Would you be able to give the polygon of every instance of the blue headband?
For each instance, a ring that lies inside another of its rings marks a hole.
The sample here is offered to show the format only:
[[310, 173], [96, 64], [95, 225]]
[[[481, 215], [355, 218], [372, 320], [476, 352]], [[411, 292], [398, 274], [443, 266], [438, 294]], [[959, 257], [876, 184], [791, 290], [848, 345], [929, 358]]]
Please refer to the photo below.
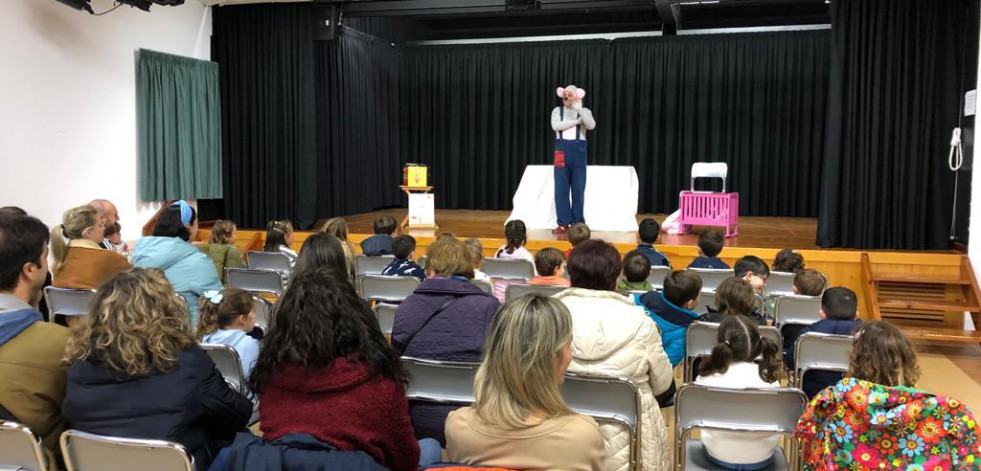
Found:
[[193, 211], [191, 207], [187, 202], [183, 200], [179, 200], [170, 206], [179, 206], [180, 210], [181, 221], [184, 226], [190, 225], [192, 221], [192, 217]]

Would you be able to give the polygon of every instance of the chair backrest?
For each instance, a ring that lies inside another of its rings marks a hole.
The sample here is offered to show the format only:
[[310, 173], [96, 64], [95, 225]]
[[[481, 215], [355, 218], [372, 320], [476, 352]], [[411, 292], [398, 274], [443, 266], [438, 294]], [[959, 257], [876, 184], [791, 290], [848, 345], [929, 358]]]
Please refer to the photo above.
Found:
[[253, 295], [256, 317], [256, 325], [263, 329], [263, 331], [267, 331], [273, 312], [273, 304], [269, 301], [257, 295]]
[[[691, 324], [686, 331], [685, 356], [683, 363], [683, 381], [688, 382], [694, 380], [696, 373], [692, 367], [696, 358], [705, 357], [711, 354], [712, 350], [718, 343], [718, 331], [721, 324], [697, 321]], [[769, 339], [782, 348], [783, 342], [781, 332], [774, 326], [758, 326], [761, 336]]]
[[268, 293], [281, 296], [285, 290], [281, 273], [273, 270], [257, 269], [235, 268], [226, 268], [226, 278], [230, 288], [234, 288], [256, 293]]
[[710, 269], [688, 268], [688, 270], [698, 275], [702, 280], [702, 291], [715, 291], [719, 284], [725, 279], [734, 277], [734, 270], [728, 269]]
[[46, 461], [40, 439], [34, 435], [29, 428], [19, 423], [10, 421], [0, 421], [0, 469], [8, 469], [30, 471], [46, 471]]
[[575, 412], [590, 416], [599, 422], [609, 422], [625, 425], [630, 435], [630, 465], [628, 469], [636, 469], [639, 455], [639, 448], [641, 400], [637, 386], [628, 379], [579, 375], [567, 373], [561, 388], [564, 399], [570, 408]]
[[800, 387], [805, 373], [809, 370], [820, 370], [846, 372], [849, 366], [849, 356], [854, 341], [852, 336], [827, 334], [810, 332], [798, 337], [795, 348], [795, 355], [794, 376], [796, 386]]
[[663, 290], [664, 280], [666, 276], [672, 272], [671, 267], [663, 266], [652, 266], [650, 274], [647, 279], [656, 290]]
[[49, 286], [44, 288], [44, 296], [50, 311], [50, 315], [49, 319], [53, 321], [56, 315], [75, 316], [87, 314], [89, 311], [89, 306], [96, 293], [96, 290], [59, 288]]
[[506, 287], [505, 296], [505, 300], [508, 301], [530, 293], [537, 293], [546, 296], [551, 296], [568, 288], [565, 286], [559, 285], [553, 286], [537, 285], [533, 285], [516, 283], [512, 283]]
[[289, 257], [285, 253], [277, 252], [249, 251], [247, 254], [247, 266], [251, 269], [258, 269], [273, 270], [288, 273], [292, 270]]
[[716, 303], [716, 294], [714, 290], [702, 290], [699, 295], [696, 306], [695, 311], [702, 312], [708, 308], [706, 307], [712, 307], [714, 310]]
[[489, 282], [485, 280], [474, 279], [470, 281], [479, 287], [483, 291], [489, 294], [493, 294], [493, 285]]
[[763, 292], [768, 295], [773, 294], [793, 294], [794, 279], [796, 275], [793, 273], [785, 272], [771, 271], [769, 277], [767, 278], [766, 285]]
[[393, 331], [395, 316], [398, 306], [393, 304], [383, 303], [378, 303], [373, 307], [381, 332], [386, 335], [391, 335]]
[[62, 434], [60, 441], [62, 452], [69, 471], [129, 471], [137, 469], [141, 471], [195, 471], [192, 458], [181, 444], [160, 440], [133, 439], [101, 436], [73, 430], [68, 430]]
[[474, 380], [479, 363], [473, 363], [427, 360], [408, 357], [401, 357], [402, 365], [410, 377], [406, 392], [407, 398], [411, 400], [419, 400], [429, 402], [469, 405], [475, 401], [474, 392]]
[[420, 282], [416, 277], [409, 276], [364, 275], [361, 281], [362, 298], [369, 301], [374, 300], [400, 302], [410, 295], [419, 286]]
[[809, 325], [820, 320], [819, 313], [821, 309], [821, 296], [806, 296], [790, 294], [777, 298], [774, 310], [774, 324], [781, 328], [784, 324], [804, 325]]
[[535, 276], [535, 269], [533, 264], [526, 260], [510, 260], [491, 258], [485, 259], [482, 271], [492, 278], [529, 280]]
[[395, 260], [394, 255], [372, 256], [367, 256], [362, 254], [355, 257], [356, 276], [371, 274], [381, 274], [384, 268]]
[[722, 192], [726, 192], [726, 184], [728, 165], [724, 162], [696, 162], [692, 164], [691, 173], [691, 190], [695, 191], [695, 178], [720, 178], [723, 182], [723, 187]]
[[[694, 384], [685, 384], [677, 391], [675, 405], [675, 455], [676, 463], [685, 463], [685, 444], [689, 433], [695, 429], [703, 429], [764, 432], [788, 434], [792, 433], [805, 409], [807, 398], [801, 390], [793, 388], [755, 389], [735, 389], [717, 388]], [[790, 456], [796, 456], [796, 450], [792, 450]]]
[[204, 343], [200, 346], [209, 356], [215, 364], [227, 383], [234, 389], [243, 394], [247, 393], [246, 379], [241, 366], [240, 358], [237, 352], [233, 347], [223, 344], [214, 344]]

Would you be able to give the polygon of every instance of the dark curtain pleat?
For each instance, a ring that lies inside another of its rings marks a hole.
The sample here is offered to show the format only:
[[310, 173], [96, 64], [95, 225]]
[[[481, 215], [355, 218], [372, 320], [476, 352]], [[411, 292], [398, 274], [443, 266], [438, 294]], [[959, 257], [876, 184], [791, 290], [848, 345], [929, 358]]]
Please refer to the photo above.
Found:
[[953, 173], [946, 166], [951, 129], [958, 123], [965, 27], [976, 19], [962, 2], [923, 0], [852, 0], [833, 2], [831, 10], [833, 27], [827, 129], [817, 244], [826, 247], [910, 249], [948, 249], [953, 192]]
[[289, 219], [302, 228], [312, 225], [316, 217], [317, 164], [314, 55], [310, 9], [307, 5], [251, 5], [214, 8], [213, 56], [220, 67], [222, 102], [222, 120], [225, 187], [224, 195], [225, 213], [242, 227], [264, 227], [269, 219]]
[[398, 51], [390, 44], [347, 29], [336, 40], [317, 44], [316, 64], [318, 139], [318, 163], [315, 169], [321, 180], [316, 192], [318, 217], [327, 217], [370, 211], [376, 208], [399, 204], [401, 176], [399, 161], [399, 111]]
[[584, 102], [593, 112], [599, 125], [589, 136], [589, 163], [595, 165], [633, 165], [641, 181], [640, 208], [642, 212], [672, 212], [678, 207], [678, 192], [688, 187], [691, 163], [702, 161], [726, 161], [730, 168], [729, 190], [741, 192], [741, 215], [816, 216], [823, 154], [829, 47], [828, 31], [741, 35], [692, 36], [638, 40], [460, 46], [427, 46], [404, 49], [401, 63], [402, 149], [403, 161], [430, 163], [436, 188], [437, 207], [455, 209], [511, 209], [511, 199], [526, 165], [550, 164], [553, 135], [548, 121], [552, 109], [559, 104], [554, 88], [574, 83], [588, 91]]

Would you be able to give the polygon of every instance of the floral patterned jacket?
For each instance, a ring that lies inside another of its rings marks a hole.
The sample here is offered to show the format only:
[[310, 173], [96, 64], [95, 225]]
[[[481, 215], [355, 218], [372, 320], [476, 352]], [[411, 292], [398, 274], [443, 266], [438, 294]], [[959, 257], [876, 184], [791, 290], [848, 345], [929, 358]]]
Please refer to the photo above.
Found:
[[889, 387], [847, 377], [824, 390], [813, 399], [798, 424], [794, 436], [801, 439], [801, 459], [805, 470], [867, 470], [871, 469], [916, 471], [953, 470], [981, 470], [981, 428], [969, 409], [956, 400], [905, 387]]

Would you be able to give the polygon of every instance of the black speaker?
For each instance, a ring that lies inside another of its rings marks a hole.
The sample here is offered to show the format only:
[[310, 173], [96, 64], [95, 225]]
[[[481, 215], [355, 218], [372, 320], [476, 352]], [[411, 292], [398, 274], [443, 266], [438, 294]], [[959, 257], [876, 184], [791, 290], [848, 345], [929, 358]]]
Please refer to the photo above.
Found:
[[327, 41], [334, 40], [338, 31], [338, 16], [339, 11], [336, 5], [326, 5], [322, 6], [315, 6], [313, 9], [313, 36], [314, 40], [323, 41]]

